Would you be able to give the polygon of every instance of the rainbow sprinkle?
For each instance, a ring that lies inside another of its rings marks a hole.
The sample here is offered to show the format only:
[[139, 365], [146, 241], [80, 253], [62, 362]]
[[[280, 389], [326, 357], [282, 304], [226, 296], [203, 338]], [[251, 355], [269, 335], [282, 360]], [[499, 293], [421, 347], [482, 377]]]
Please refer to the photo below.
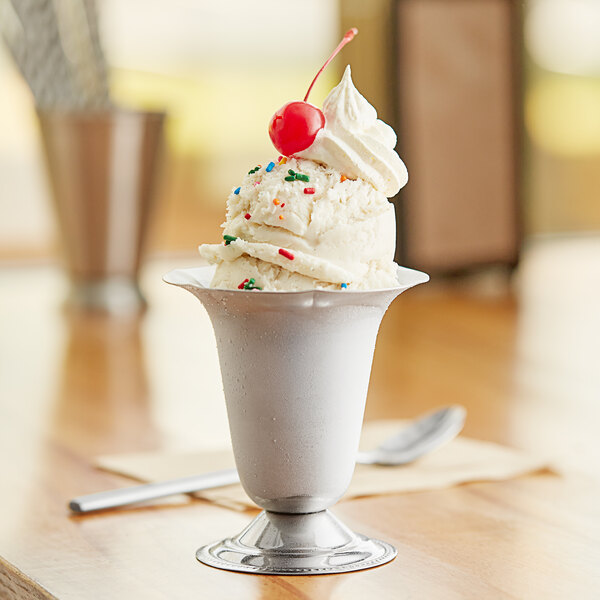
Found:
[[343, 289], [347, 289], [348, 285], [347, 283], [341, 283], [341, 288]]
[[273, 169], [275, 165], [275, 163], [270, 161], [266, 168], [266, 172], [271, 172]]
[[313, 187], [306, 187], [308, 188], [304, 188], [304, 193], [307, 194], [314, 194], [315, 192], [315, 188]]
[[277, 205], [281, 204], [280, 203], [279, 199], [275, 198], [273, 200], [273, 204], [277, 206]]
[[255, 279], [253, 278], [249, 278], [251, 279], [246, 278], [243, 282], [238, 285], [238, 289], [251, 290], [257, 289], [262, 291], [262, 287], [258, 286], [255, 285]]
[[348, 179], [347, 176], [343, 175], [341, 175], [340, 180], [340, 182], [343, 182]]
[[310, 180], [309, 176], [304, 174], [298, 173], [297, 173], [291, 169], [288, 170], [289, 178], [287, 176], [285, 179], [286, 181], [301, 180], [299, 181], [309, 182]]
[[294, 255], [290, 252], [289, 251], [282, 248], [281, 247], [278, 251], [279, 254], [290, 260], [294, 260]]
[[259, 165], [249, 171], [248, 174], [253, 174], [259, 170], [260, 170], [261, 166], [262, 165]]
[[246, 213], [244, 216], [245, 219], [248, 220], [252, 217], [251, 216], [250, 213]]
[[242, 187], [239, 187], [235, 189], [234, 192], [235, 195], [239, 195], [241, 188]]
[[286, 182], [287, 181], [293, 181], [298, 180], [306, 182], [309, 182], [310, 180], [309, 176], [304, 174], [298, 173], [289, 168], [288, 173], [289, 175], [285, 177]]
[[236, 236], [228, 235], [226, 234], [222, 236], [225, 241], [225, 245], [229, 245], [232, 242], [238, 239]]

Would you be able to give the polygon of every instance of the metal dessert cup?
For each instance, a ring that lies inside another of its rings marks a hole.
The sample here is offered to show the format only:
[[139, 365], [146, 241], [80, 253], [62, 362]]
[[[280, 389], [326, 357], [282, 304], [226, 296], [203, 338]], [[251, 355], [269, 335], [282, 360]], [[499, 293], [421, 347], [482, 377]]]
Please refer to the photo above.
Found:
[[215, 267], [171, 271], [163, 280], [188, 290], [202, 302], [212, 322], [216, 338], [235, 461], [245, 493], [263, 510], [240, 535], [199, 548], [197, 558], [203, 563], [223, 569], [264, 574], [309, 574], [349, 572], [383, 564], [395, 558], [396, 550], [387, 543], [352, 532], [328, 511], [347, 489], [354, 470], [376, 338], [381, 319], [392, 300], [402, 292], [429, 279], [426, 274], [398, 266], [398, 287], [371, 291], [349, 291], [254, 292], [208, 288]]

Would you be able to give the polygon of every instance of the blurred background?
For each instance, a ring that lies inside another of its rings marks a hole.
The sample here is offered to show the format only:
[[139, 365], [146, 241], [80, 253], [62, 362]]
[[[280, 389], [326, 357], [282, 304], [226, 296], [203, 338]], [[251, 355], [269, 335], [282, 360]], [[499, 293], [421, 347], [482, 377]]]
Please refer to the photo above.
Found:
[[[226, 198], [232, 188], [251, 166], [275, 153], [266, 129], [272, 113], [285, 102], [304, 95], [305, 88], [338, 40], [340, 11], [337, 2], [304, 1], [298, 19], [282, 22], [282, 3], [274, 1], [213, 3], [179, 0], [174, 3], [158, 0], [99, 0], [100, 28], [109, 70], [110, 89], [115, 104], [136, 108], [165, 110], [168, 115], [166, 126], [166, 149], [149, 252], [194, 252], [199, 242], [219, 240]], [[44, 168], [39, 129], [30, 92], [4, 45], [0, 47], [0, 258], [8, 259], [56, 257], [57, 235]], [[336, 66], [323, 75], [313, 94], [319, 104], [337, 80]]]
[[[427, 207], [427, 214], [414, 215], [415, 227], [426, 239], [437, 212], [463, 205], [451, 195], [476, 194], [482, 215], [498, 214], [499, 239], [490, 254], [472, 243], [473, 256], [461, 256], [456, 266], [515, 259], [515, 247], [531, 236], [591, 233], [600, 230], [600, 4], [595, 0], [529, 0], [523, 4], [506, 0], [458, 0], [449, 3], [430, 0], [369, 1], [305, 0], [300, 7], [285, 0], [257, 0], [253, 2], [201, 3], [190, 0], [99, 0], [100, 30], [107, 61], [112, 99], [120, 106], [167, 111], [166, 144], [156, 212], [148, 243], [149, 253], [194, 253], [197, 243], [219, 240], [225, 197], [249, 167], [274, 155], [267, 133], [267, 123], [274, 110], [287, 101], [301, 97], [312, 76], [349, 24], [357, 25], [362, 33], [322, 76], [311, 98], [318, 106], [337, 79], [344, 64], [351, 61], [359, 89], [397, 129], [400, 149], [411, 174], [405, 202]], [[33, 98], [5, 45], [0, 45], [0, 261], [57, 260], [60, 245], [43, 158]], [[436, 257], [419, 248], [410, 262], [431, 269]], [[495, 118], [496, 129], [471, 131], [474, 122]], [[491, 165], [490, 179], [499, 181], [479, 182], [477, 171], [488, 170]], [[490, 112], [489, 102], [478, 103], [488, 90], [497, 106]], [[455, 150], [438, 158], [433, 145]], [[474, 136], [461, 156], [462, 137], [456, 135]], [[8, 18], [9, 1], [3, 0], [2, 18]], [[440, 161], [457, 163], [449, 174]], [[442, 109], [432, 106], [431, 96], [437, 96]], [[435, 132], [427, 129], [427, 119], [436, 123]], [[425, 79], [438, 80], [438, 89], [432, 88]], [[290, 10], [295, 18], [283, 18]]]

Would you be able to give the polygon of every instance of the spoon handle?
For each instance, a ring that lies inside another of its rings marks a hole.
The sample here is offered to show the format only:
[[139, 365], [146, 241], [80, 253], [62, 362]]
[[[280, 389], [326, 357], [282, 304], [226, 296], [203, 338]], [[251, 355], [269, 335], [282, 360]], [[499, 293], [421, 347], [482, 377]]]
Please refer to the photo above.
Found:
[[127, 505], [172, 495], [184, 493], [189, 493], [231, 484], [239, 482], [239, 476], [234, 468], [206, 473], [201, 475], [152, 483], [106, 491], [78, 497], [69, 502], [69, 508], [75, 513], [85, 513]]

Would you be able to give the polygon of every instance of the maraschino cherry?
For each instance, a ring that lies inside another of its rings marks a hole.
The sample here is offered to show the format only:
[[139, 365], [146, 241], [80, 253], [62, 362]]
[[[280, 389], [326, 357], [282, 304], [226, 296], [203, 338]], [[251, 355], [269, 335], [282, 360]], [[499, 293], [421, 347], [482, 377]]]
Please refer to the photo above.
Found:
[[358, 32], [357, 28], [351, 28], [343, 37], [339, 44], [320, 69], [311, 83], [303, 101], [293, 101], [286, 104], [273, 115], [269, 125], [269, 135], [276, 149], [285, 156], [290, 156], [307, 148], [312, 144], [318, 132], [325, 124], [325, 118], [321, 110], [315, 106], [307, 102], [308, 97], [318, 77], [331, 61], [347, 43], [351, 41]]

